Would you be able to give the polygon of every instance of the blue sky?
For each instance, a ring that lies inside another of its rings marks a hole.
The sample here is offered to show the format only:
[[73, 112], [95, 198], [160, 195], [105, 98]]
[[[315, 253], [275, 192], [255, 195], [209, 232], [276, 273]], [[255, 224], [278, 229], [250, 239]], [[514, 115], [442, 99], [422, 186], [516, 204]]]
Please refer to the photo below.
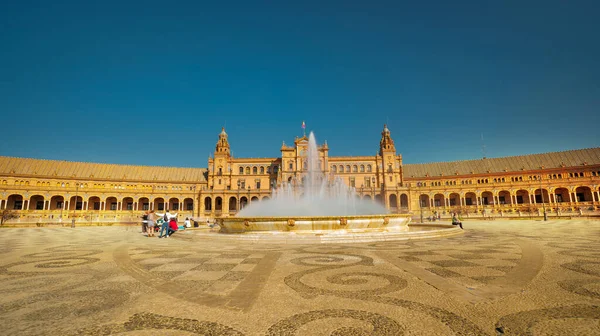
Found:
[[94, 3], [83, 1], [42, 2], [26, 1], [3, 3], [0, 14], [0, 110], [4, 124], [0, 155], [66, 160], [131, 164], [205, 167], [222, 126], [226, 126], [235, 157], [278, 157], [282, 140], [289, 144], [300, 134], [303, 119], [320, 142], [328, 140], [331, 155], [375, 155], [383, 125], [386, 121], [405, 164], [481, 158], [483, 143], [487, 157], [495, 157], [593, 147], [599, 146], [600, 97], [599, 1], [232, 1], [210, 2], [200, 1], [105, 1]]

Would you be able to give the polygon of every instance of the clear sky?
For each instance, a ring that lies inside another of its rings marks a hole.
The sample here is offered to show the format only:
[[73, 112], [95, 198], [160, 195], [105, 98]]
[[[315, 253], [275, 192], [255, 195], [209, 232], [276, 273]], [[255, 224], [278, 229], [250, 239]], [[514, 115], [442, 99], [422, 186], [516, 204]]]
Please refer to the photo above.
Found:
[[600, 98], [600, 1], [529, 0], [521, 1], [184, 1], [4, 1], [0, 6], [0, 113], [3, 126], [0, 155], [78, 161], [194, 167], [206, 167], [222, 126], [226, 127], [235, 157], [279, 157], [282, 140], [289, 144], [302, 133], [302, 120], [321, 142], [327, 139], [331, 155], [375, 155], [383, 125], [386, 121], [405, 164], [481, 158], [483, 143], [488, 158], [599, 146]]

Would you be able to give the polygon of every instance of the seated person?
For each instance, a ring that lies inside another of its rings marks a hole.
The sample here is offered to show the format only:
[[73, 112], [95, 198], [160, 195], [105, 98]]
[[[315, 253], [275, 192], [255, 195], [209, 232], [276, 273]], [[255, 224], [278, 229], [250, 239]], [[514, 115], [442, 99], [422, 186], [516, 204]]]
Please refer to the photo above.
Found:
[[177, 231], [178, 230], [178, 226], [176, 218], [171, 218], [170, 222], [169, 223], [168, 233], [167, 236], [171, 235]]
[[452, 225], [459, 225], [461, 229], [463, 229], [462, 222], [460, 222], [456, 216], [457, 215], [453, 215], [452, 220]]

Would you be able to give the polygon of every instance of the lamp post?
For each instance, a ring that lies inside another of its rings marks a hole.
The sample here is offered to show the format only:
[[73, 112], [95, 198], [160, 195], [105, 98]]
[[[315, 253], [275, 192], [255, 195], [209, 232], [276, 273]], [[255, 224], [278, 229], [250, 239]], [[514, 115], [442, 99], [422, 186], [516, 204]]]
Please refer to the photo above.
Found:
[[239, 179], [237, 182], [237, 196], [238, 194], [237, 201], [237, 212], [241, 211], [240, 210], [240, 190], [241, 182]]
[[543, 198], [542, 180], [542, 174], [540, 174], [540, 189], [541, 199], [543, 210], [543, 215], [544, 221], [547, 221], [547, 216], [544, 199]]
[[376, 181], [375, 177], [372, 177], [371, 182], [373, 183], [371, 184], [372, 192], [373, 202], [375, 202], [375, 179]]

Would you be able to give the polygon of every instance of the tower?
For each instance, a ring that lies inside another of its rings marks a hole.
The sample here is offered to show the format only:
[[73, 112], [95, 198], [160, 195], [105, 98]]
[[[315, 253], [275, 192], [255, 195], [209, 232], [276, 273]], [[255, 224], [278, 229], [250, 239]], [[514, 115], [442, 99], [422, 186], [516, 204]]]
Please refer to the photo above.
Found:
[[209, 158], [209, 183], [212, 188], [216, 190], [224, 189], [229, 183], [229, 178], [231, 174], [231, 151], [227, 134], [224, 127], [223, 128], [219, 135], [214, 154], [214, 158]]
[[397, 195], [393, 196], [391, 202], [396, 204], [390, 204], [390, 200], [387, 194], [390, 194], [399, 187], [402, 186], [402, 159], [401, 155], [396, 154], [396, 150], [393, 139], [391, 137], [391, 133], [386, 124], [382, 130], [378, 156], [377, 157], [377, 166], [378, 172], [377, 174], [379, 186], [382, 191], [382, 196], [385, 197], [385, 206], [394, 208], [399, 207]]

